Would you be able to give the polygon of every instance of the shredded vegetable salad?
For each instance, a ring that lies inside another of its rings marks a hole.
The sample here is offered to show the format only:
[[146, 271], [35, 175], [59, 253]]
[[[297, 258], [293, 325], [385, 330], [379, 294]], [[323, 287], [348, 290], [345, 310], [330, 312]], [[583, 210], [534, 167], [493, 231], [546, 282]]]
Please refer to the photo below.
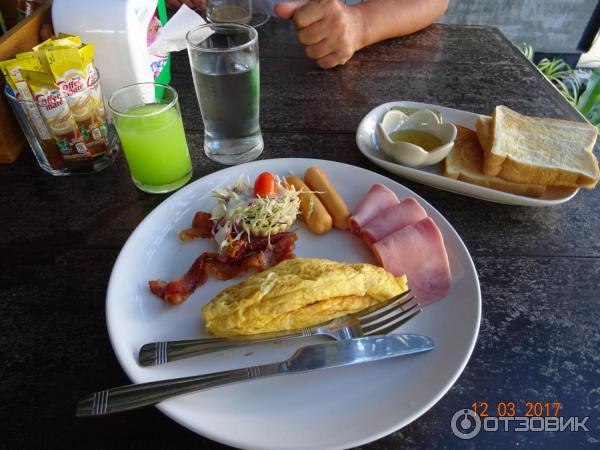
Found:
[[241, 176], [235, 184], [229, 187], [215, 190], [212, 195], [217, 200], [217, 204], [213, 209], [211, 217], [214, 223], [213, 234], [221, 251], [237, 240], [244, 238], [250, 242], [253, 238], [269, 238], [273, 235], [289, 230], [299, 213], [300, 201], [298, 193], [294, 188], [281, 181], [279, 177], [275, 176], [275, 189], [273, 193], [265, 196], [255, 195], [255, 188], [250, 182], [248, 177]]

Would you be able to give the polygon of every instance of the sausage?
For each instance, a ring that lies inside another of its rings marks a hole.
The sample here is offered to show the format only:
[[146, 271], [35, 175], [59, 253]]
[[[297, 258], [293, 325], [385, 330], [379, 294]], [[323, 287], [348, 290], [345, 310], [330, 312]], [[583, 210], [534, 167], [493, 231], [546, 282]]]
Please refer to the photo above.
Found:
[[[310, 190], [300, 178], [295, 176], [289, 176], [285, 180], [293, 186], [298, 192], [302, 191], [306, 192], [299, 195], [300, 199], [300, 207], [304, 221], [311, 232], [318, 234], [324, 234], [330, 231], [332, 227], [332, 219], [324, 206], [314, 193], [309, 193]], [[312, 204], [312, 212], [311, 209], [311, 202]]]
[[347, 229], [347, 221], [351, 214], [346, 204], [322, 171], [316, 167], [309, 167], [304, 174], [304, 180], [311, 190], [319, 193], [316, 194], [332, 217], [334, 227], [344, 230]]

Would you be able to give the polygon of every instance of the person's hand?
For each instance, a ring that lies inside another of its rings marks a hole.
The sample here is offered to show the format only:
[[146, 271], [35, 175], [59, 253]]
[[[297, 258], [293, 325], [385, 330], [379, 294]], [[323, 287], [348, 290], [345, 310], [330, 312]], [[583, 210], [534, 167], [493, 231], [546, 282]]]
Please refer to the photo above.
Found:
[[189, 8], [194, 9], [198, 9], [203, 10], [205, 6], [205, 0], [166, 0], [166, 4], [168, 8], [173, 9], [178, 9], [185, 3]]
[[275, 5], [275, 13], [282, 19], [287, 20], [292, 19], [297, 30], [299, 42], [304, 45], [306, 55], [316, 61], [320, 68], [329, 68], [345, 64], [362, 45], [364, 25], [360, 10], [354, 6], [344, 4], [338, 0], [294, 0], [286, 3], [279, 3]]

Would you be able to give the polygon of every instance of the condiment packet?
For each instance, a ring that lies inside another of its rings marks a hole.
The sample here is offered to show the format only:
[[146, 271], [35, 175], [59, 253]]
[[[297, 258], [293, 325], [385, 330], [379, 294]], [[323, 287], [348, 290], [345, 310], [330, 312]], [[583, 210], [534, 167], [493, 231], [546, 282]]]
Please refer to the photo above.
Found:
[[82, 42], [80, 36], [73, 36], [61, 33], [59, 37], [55, 37], [48, 39], [40, 44], [33, 47], [32, 51], [42, 51], [46, 50], [50, 48], [57, 47], [78, 48], [82, 46]]
[[17, 59], [14, 59], [10, 60], [0, 61], [0, 71], [4, 76], [6, 81], [12, 90], [15, 94], [16, 97], [19, 98], [14, 81], [10, 75], [9, 77], [9, 69], [6, 67], [10, 64], [14, 63]]
[[103, 102], [93, 62], [94, 47], [91, 43], [78, 48], [51, 48], [45, 51], [48, 61], [50, 70], [56, 83], [64, 95], [69, 108], [80, 130], [83, 141], [87, 144], [91, 144], [95, 147], [105, 143], [106, 132], [103, 103], [99, 111], [98, 106]]
[[83, 44], [80, 37], [62, 33], [57, 37], [53, 37], [36, 46], [30, 51], [17, 54], [15, 59], [0, 62], [0, 68], [16, 97], [21, 103], [27, 117], [42, 141], [45, 153], [51, 166], [56, 169], [64, 163], [74, 162], [93, 158], [105, 153], [107, 149], [107, 129], [104, 105], [97, 72], [93, 60], [94, 48], [93, 44]]
[[29, 87], [22, 77], [21, 70], [41, 71], [43, 68], [38, 58], [31, 56], [0, 62], [0, 67], [9, 85], [15, 93], [17, 99], [21, 100], [25, 100], [25, 112], [32, 125], [42, 140], [51, 140], [52, 136], [44, 119], [35, 104], [27, 102], [34, 102], [33, 96]]
[[82, 139], [80, 131], [62, 92], [60, 88], [56, 85], [53, 77], [47, 73], [21, 69], [21, 75], [26, 82], [31, 92], [41, 114], [49, 128], [52, 135], [56, 140], [59, 149], [61, 153], [66, 160], [73, 159], [83, 159], [91, 157], [91, 155]]

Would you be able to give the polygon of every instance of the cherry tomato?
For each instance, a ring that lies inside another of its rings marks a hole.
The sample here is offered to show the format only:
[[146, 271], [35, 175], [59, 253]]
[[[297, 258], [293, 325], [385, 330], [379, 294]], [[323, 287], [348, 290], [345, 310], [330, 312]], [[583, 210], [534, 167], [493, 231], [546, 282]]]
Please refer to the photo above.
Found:
[[253, 192], [256, 197], [266, 197], [272, 195], [276, 193], [276, 185], [274, 176], [268, 172], [263, 172], [256, 179]]

